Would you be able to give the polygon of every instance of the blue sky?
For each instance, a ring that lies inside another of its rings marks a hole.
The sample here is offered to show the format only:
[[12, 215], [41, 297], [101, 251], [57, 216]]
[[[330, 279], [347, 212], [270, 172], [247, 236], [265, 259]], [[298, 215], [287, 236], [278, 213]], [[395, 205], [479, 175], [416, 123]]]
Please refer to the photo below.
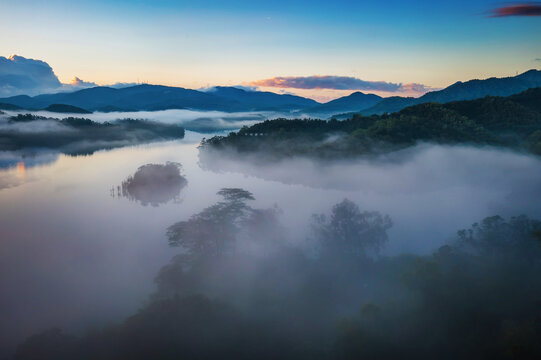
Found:
[[[446, 86], [458, 80], [510, 75], [541, 66], [535, 59], [541, 58], [541, 16], [487, 17], [488, 11], [509, 4], [495, 1], [385, 1], [282, 1], [249, 1], [241, 0], [219, 1], [64, 1], [0, 0], [0, 56], [14, 54], [47, 61], [63, 83], [75, 77], [101, 84], [117, 82], [146, 82], [195, 88], [213, 85], [247, 85], [254, 81], [276, 77], [326, 75], [355, 77], [363, 80], [422, 84], [435, 88]], [[309, 95], [311, 90], [279, 89]], [[332, 92], [320, 91], [322, 97], [333, 96]]]

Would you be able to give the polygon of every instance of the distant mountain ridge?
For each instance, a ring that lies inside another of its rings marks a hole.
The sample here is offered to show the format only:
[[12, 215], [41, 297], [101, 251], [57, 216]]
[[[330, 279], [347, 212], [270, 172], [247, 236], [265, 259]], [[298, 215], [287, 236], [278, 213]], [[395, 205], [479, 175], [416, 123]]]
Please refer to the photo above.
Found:
[[305, 110], [304, 111], [310, 114], [332, 114], [338, 111], [358, 111], [361, 109], [369, 108], [381, 102], [384, 98], [374, 94], [367, 94], [360, 92], [355, 92], [351, 94], [316, 106]]
[[359, 156], [384, 154], [408, 148], [420, 143], [432, 143], [450, 145], [475, 145], [501, 147], [534, 154], [541, 156], [541, 87], [528, 89], [523, 92], [505, 97], [489, 96], [472, 100], [453, 101], [443, 104], [431, 102], [414, 105], [395, 113], [378, 115], [365, 116], [357, 114], [343, 121], [310, 119], [290, 119], [280, 118], [257, 123], [224, 136], [214, 136], [202, 142], [202, 150], [216, 150], [233, 157], [237, 160], [243, 158], [248, 161], [275, 161], [296, 156], [325, 159], [350, 158]]
[[60, 104], [51, 104], [53, 105], [49, 105], [47, 108], [43, 109], [50, 112], [63, 113], [69, 113], [86, 114], [91, 113], [90, 111], [75, 106]]
[[68, 93], [45, 94], [32, 97], [22, 95], [2, 99], [0, 102], [15, 105], [27, 109], [42, 109], [54, 104], [61, 104], [73, 106], [93, 111], [104, 111], [122, 109], [154, 111], [158, 110], [177, 109], [213, 110], [232, 112], [239, 111], [253, 111], [276, 110], [280, 111], [305, 108], [317, 105], [316, 101], [293, 95], [282, 95], [269, 92], [254, 92], [236, 88], [218, 87], [211, 91], [201, 91], [176, 87], [143, 84], [119, 89], [107, 87], [95, 87]]
[[248, 91], [234, 87], [226, 87], [218, 86], [209, 90], [207, 93], [239, 103], [251, 110], [293, 110], [318, 105], [319, 103], [311, 99], [289, 94], [278, 94], [270, 92], [256, 91]]
[[379, 103], [370, 108], [360, 109], [359, 112], [364, 115], [380, 114], [385, 113], [392, 113], [413, 105], [430, 102], [445, 103], [453, 101], [471, 100], [481, 98], [487, 96], [499, 96], [503, 97], [517, 94], [531, 88], [541, 87], [541, 71], [533, 69], [513, 77], [497, 78], [494, 77], [482, 80], [476, 79], [463, 82], [457, 82], [442, 90], [429, 92], [418, 98], [391, 97], [384, 99]]
[[334, 114], [337, 119], [350, 117], [354, 112], [366, 115], [392, 113], [413, 105], [432, 102], [445, 103], [453, 101], [471, 100], [489, 96], [507, 96], [519, 93], [530, 88], [541, 87], [541, 70], [530, 70], [514, 77], [496, 78], [458, 82], [442, 90], [429, 92], [419, 98], [394, 96], [385, 98], [372, 94], [357, 92], [322, 104], [314, 100], [295, 95], [258, 91], [251, 91], [235, 87], [215, 87], [204, 91], [158, 85], [145, 84], [122, 88], [95, 87], [68, 93], [45, 94], [32, 97], [23, 95], [0, 99], [3, 109], [44, 109], [54, 104], [71, 106], [92, 111], [151, 111], [171, 109], [183, 109], [232, 112], [261, 111], [289, 112], [293, 114], [327, 118]]

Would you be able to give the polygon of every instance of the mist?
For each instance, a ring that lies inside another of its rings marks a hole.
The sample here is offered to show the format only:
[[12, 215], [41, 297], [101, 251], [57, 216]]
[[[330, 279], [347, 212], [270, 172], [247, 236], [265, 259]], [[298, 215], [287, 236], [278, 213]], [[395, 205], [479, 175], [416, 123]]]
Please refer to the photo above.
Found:
[[[229, 131], [238, 129], [244, 126], [249, 126], [266, 119], [282, 116], [288, 117], [288, 114], [272, 112], [238, 112], [232, 113], [216, 111], [200, 111], [184, 109], [180, 110], [172, 109], [173, 110], [151, 111], [117, 112], [96, 112], [89, 114], [85, 114], [82, 116], [93, 121], [101, 123], [127, 118], [138, 119], [148, 119], [167, 124], [180, 124], [188, 130], [202, 132], [210, 132]], [[46, 117], [81, 117], [81, 114], [61, 114], [44, 111], [32, 111], [33, 114]], [[13, 116], [19, 113], [26, 113], [29, 111], [4, 111], [9, 115]]]
[[[541, 206], [536, 200], [541, 194], [541, 161], [539, 157], [491, 147], [453, 146], [426, 144], [421, 144], [404, 150], [353, 160], [316, 160], [304, 157], [287, 158], [271, 162], [265, 161], [265, 154], [251, 154], [239, 153], [234, 150], [219, 151], [203, 148], [199, 154], [201, 166], [210, 171], [221, 173], [237, 173], [294, 186], [300, 190], [294, 198], [275, 193], [271, 195], [285, 208], [296, 207], [286, 218], [292, 228], [304, 228], [311, 209], [330, 207], [341, 195], [353, 199], [365, 208], [376, 209], [389, 213], [397, 221], [390, 233], [397, 232], [397, 239], [386, 248], [389, 253], [410, 252], [427, 252], [442, 244], [457, 228], [467, 226], [471, 220], [494, 214], [510, 216], [523, 213], [536, 218], [541, 218]], [[310, 193], [318, 193], [315, 197], [302, 192], [307, 188], [315, 189]]]
[[[487, 335], [506, 338], [497, 345], [512, 348], [513, 341], [524, 343], [524, 351], [532, 351], [528, 338], [521, 337], [536, 316], [531, 304], [539, 295], [535, 275], [539, 262], [533, 234], [539, 231], [541, 167], [540, 158], [500, 149], [424, 144], [385, 156], [329, 163], [297, 157], [271, 164], [232, 153], [206, 153], [196, 148], [203, 135], [188, 131], [182, 140], [104, 150], [80, 158], [60, 154], [39, 166], [26, 166], [23, 179], [16, 165], [0, 171], [0, 176], [18, 178], [18, 184], [0, 189], [0, 202], [11, 205], [0, 209], [2, 247], [0, 285], [5, 291], [1, 301], [2, 355], [28, 359], [55, 352], [57, 358], [177, 358], [252, 357], [285, 358], [394, 358], [398, 352], [428, 358], [437, 356], [455, 358], [487, 342], [463, 339], [464, 328], [480, 331], [467, 317], [477, 313], [485, 316], [476, 323], [491, 329]], [[505, 231], [513, 241], [490, 247], [494, 233]], [[518, 273], [533, 293], [509, 299], [507, 292], [522, 294]], [[462, 319], [450, 329], [442, 313]], [[487, 302], [491, 304], [491, 314], [478, 310]], [[518, 266], [527, 256], [529, 268]], [[478, 284], [492, 284], [486, 291]]]
[[[239, 129], [243, 126], [248, 126], [263, 120], [268, 116], [275, 116], [277, 113], [263, 112], [229, 113], [214, 111], [171, 110], [149, 112], [145, 111], [135, 112], [118, 112], [83, 114], [56, 113], [45, 111], [6, 111], [0, 115], [0, 167], [11, 167], [24, 159], [26, 166], [32, 166], [40, 162], [41, 153], [52, 158], [60, 154], [79, 155], [86, 155], [99, 150], [124, 147], [147, 142], [167, 140], [170, 136], [165, 130], [158, 134], [151, 134], [140, 129], [132, 129], [128, 132], [124, 131], [105, 131], [97, 138], [91, 134], [86, 134], [58, 120], [69, 118], [82, 119], [88, 119], [98, 124], [123, 122], [127, 119], [136, 119], [141, 122], [146, 122], [181, 127], [187, 130], [185, 134], [190, 141], [199, 142], [202, 134], [218, 134]], [[13, 121], [17, 116], [33, 116], [35, 120]], [[9, 161], [4, 161], [4, 157], [14, 159]]]

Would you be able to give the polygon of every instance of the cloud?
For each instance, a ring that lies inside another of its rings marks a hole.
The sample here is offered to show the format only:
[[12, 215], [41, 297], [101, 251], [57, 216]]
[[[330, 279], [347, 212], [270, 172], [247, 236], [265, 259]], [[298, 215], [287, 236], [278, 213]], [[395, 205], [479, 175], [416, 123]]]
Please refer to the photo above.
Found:
[[[19, 95], [27, 95], [32, 96], [44, 93], [67, 92], [99, 86], [97, 83], [82, 80], [78, 77], [74, 77], [70, 83], [65, 84], [61, 83], [49, 64], [41, 60], [31, 59], [16, 55], [12, 55], [8, 58], [0, 56], [0, 97], [7, 97]], [[123, 88], [138, 85], [137, 83], [115, 83], [107, 86], [114, 88]]]
[[75, 88], [85, 88], [98, 86], [96, 83], [92, 82], [88, 82], [84, 81], [77, 77], [74, 77], [70, 83], [69, 85], [70, 85]]
[[135, 86], [141, 84], [137, 83], [125, 83], [121, 82], [110, 84], [102, 85], [96, 84], [98, 83], [84, 81], [75, 76], [69, 84], [63, 84], [62, 91], [75, 91], [88, 88], [100, 86], [104, 86], [113, 88], [117, 89]]
[[[242, 90], [250, 92], [257, 91], [259, 91], [258, 90], [257, 86], [241, 85], [236, 85], [228, 86], [230, 85], [226, 86], [224, 87], [227, 87], [236, 88]], [[219, 87], [223, 87], [225, 86], [208, 86], [197, 89], [198, 91], [207, 92], [215, 92], [217, 91]]]
[[407, 84], [386, 82], [382, 81], [366, 81], [354, 77], [340, 76], [309, 76], [305, 77], [278, 77], [250, 82], [251, 86], [303, 89], [322, 89], [345, 90], [359, 90], [372, 91], [395, 92], [426, 92], [432, 89], [422, 84], [413, 83]]
[[[138, 85], [141, 85], [141, 83], [127, 83], [120, 82], [109, 85], [105, 85], [105, 86], [118, 89], [123, 88], [130, 87]], [[98, 86], [97, 84], [96, 86]]]
[[60, 82], [50, 66], [45, 62], [40, 60], [28, 59], [17, 55], [13, 55], [7, 58], [0, 56], [0, 96], [10, 96], [22, 94], [35, 94], [57, 89], [62, 86]]
[[505, 6], [498, 8], [493, 9], [488, 12], [488, 17], [498, 17], [521, 16], [541, 16], [541, 2], [529, 2], [527, 3], [515, 3]]
[[533, 61], [537, 62], [541, 62], [541, 58], [535, 58]]
[[31, 96], [43, 93], [50, 93], [64, 91], [73, 91], [98, 86], [96, 83], [84, 81], [75, 76], [70, 83], [66, 84], [61, 83], [49, 64], [41, 60], [31, 59], [16, 55], [12, 55], [9, 57], [0, 57], [0, 97], [6, 97], [20, 95], [29, 95]]
[[439, 90], [438, 88], [435, 88], [416, 83], [410, 83], [406, 84], [401, 84], [401, 90], [399, 91], [406, 92], [410, 92], [425, 93], [430, 91]]

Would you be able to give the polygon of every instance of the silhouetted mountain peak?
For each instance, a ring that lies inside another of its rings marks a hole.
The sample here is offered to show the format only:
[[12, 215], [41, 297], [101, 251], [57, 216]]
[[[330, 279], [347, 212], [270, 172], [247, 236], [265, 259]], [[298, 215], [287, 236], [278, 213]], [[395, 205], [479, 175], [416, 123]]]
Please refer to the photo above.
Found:
[[531, 69], [515, 77], [529, 80], [541, 81], [541, 70]]
[[376, 97], [381, 98], [380, 96], [373, 94], [367, 94], [360, 91], [355, 91], [357, 92], [354, 92], [349, 95], [344, 97], [345, 98], [352, 98], [369, 97]]
[[319, 114], [328, 114], [335, 113], [339, 111], [360, 111], [373, 106], [380, 102], [383, 99], [379, 96], [374, 94], [368, 94], [358, 91], [349, 95], [332, 100], [328, 102], [306, 110], [308, 113]]
[[475, 79], [464, 82], [458, 81], [444, 89], [436, 91], [429, 92], [418, 98], [403, 98], [399, 97], [385, 98], [379, 103], [372, 107], [361, 112], [366, 115], [375, 114], [390, 113], [395, 112], [412, 105], [430, 102], [445, 103], [453, 101], [470, 100], [481, 98], [487, 96], [508, 96], [519, 93], [530, 88], [541, 87], [541, 71], [533, 69], [516, 76], [499, 78], [493, 77], [485, 79]]
[[293, 95], [283, 95], [269, 92], [249, 91], [232, 87], [217, 87], [211, 91], [206, 92], [179, 87], [145, 84], [140, 84], [123, 88], [95, 87], [68, 93], [46, 94], [33, 97], [24, 96], [2, 99], [2, 102], [19, 106], [25, 108], [44, 108], [53, 104], [64, 104], [90, 110], [109, 109], [123, 109], [146, 110], [184, 109], [230, 111], [258, 111], [262, 110], [285, 111], [300, 109], [317, 105], [317, 101]]

